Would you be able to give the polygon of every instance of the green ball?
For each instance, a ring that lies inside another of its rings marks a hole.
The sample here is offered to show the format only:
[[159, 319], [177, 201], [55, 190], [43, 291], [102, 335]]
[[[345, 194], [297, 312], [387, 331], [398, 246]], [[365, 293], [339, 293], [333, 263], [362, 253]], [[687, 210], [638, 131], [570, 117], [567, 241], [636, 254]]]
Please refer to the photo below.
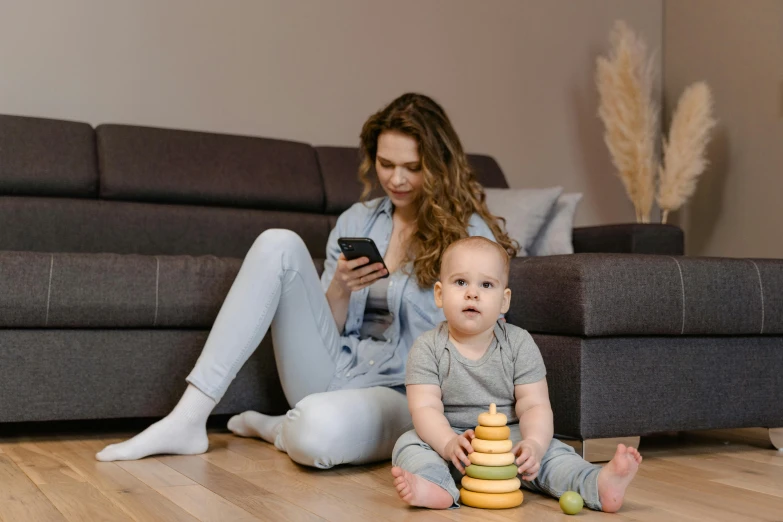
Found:
[[559, 498], [559, 505], [564, 513], [570, 515], [574, 515], [578, 513], [582, 510], [584, 503], [582, 497], [577, 492], [571, 491], [567, 491]]

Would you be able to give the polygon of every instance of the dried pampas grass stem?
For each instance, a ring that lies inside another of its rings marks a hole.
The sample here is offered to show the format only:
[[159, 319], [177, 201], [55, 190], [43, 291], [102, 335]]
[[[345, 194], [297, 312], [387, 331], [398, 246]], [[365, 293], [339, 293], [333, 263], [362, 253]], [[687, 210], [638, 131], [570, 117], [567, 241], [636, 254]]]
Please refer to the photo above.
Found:
[[698, 82], [688, 87], [681, 96], [673, 115], [668, 142], [664, 140], [663, 146], [664, 158], [664, 165], [659, 168], [659, 187], [657, 200], [662, 212], [662, 223], [666, 223], [668, 214], [679, 209], [690, 196], [694, 193], [698, 179], [707, 166], [705, 154], [710, 132], [716, 123], [712, 115], [713, 101], [710, 89], [704, 82]]
[[608, 57], [599, 57], [597, 61], [597, 72], [596, 81], [600, 97], [599, 114], [606, 128], [604, 138], [619, 176], [635, 208], [638, 222], [649, 222], [652, 207], [655, 195], [654, 184], [655, 169], [654, 162], [654, 147], [657, 131], [657, 108], [651, 101], [653, 75], [652, 60], [646, 60], [646, 46], [623, 21], [617, 21], [611, 36], [612, 47]]

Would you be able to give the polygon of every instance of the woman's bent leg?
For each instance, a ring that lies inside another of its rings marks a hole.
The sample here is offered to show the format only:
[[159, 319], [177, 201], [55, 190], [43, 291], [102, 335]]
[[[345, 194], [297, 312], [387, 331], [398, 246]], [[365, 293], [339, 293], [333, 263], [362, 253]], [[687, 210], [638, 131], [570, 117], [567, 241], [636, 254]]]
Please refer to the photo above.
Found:
[[374, 388], [341, 390], [310, 395], [303, 399], [286, 415], [275, 443], [278, 449], [287, 452], [294, 461], [304, 465], [325, 469], [342, 464], [363, 464], [390, 459], [397, 439], [405, 432], [413, 427], [405, 394], [383, 386]]
[[299, 310], [311, 310], [312, 314], [300, 314], [300, 323], [290, 326], [309, 334], [308, 342], [299, 345], [298, 365], [292, 362], [286, 366], [286, 373], [294, 376], [300, 370], [299, 377], [287, 380], [296, 383], [291, 391], [282, 383], [287, 397], [325, 390], [334, 372], [334, 358], [339, 351], [339, 335], [309, 254], [303, 242], [295, 233], [285, 230], [270, 230], [261, 234], [249, 251], [214, 324], [204, 349], [188, 380], [190, 384], [179, 403], [169, 415], [137, 436], [123, 443], [109, 446], [97, 455], [98, 460], [133, 460], [160, 453], [181, 454], [203, 453], [207, 448], [206, 421], [209, 414], [223, 395], [238, 371], [258, 346], [268, 330], [283, 295], [306, 301], [299, 303]]
[[324, 391], [333, 377], [335, 368], [334, 360], [339, 351], [339, 334], [310, 255], [302, 239], [292, 231], [275, 229], [263, 233], [250, 250], [214, 324], [203, 351], [187, 380], [216, 401], [220, 400], [240, 369], [255, 350], [272, 324], [275, 356], [283, 390], [290, 405], [309, 394]]

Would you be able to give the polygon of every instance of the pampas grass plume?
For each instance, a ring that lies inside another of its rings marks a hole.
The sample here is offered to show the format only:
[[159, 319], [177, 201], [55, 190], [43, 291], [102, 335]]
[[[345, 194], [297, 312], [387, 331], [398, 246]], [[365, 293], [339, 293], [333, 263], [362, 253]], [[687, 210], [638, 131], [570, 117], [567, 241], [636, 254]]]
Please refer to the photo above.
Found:
[[653, 60], [646, 60], [646, 45], [623, 21], [617, 21], [611, 35], [611, 48], [609, 57], [598, 57], [596, 80], [600, 98], [598, 114], [605, 126], [604, 139], [620, 178], [635, 208], [638, 222], [649, 222], [650, 214], [655, 197], [654, 178], [655, 174], [654, 153], [657, 130], [657, 107], [652, 103], [651, 96], [653, 77]]
[[668, 141], [663, 141], [664, 165], [659, 167], [659, 185], [657, 201], [662, 211], [662, 223], [666, 223], [669, 212], [678, 210], [695, 191], [698, 179], [708, 164], [705, 154], [710, 132], [716, 123], [712, 115], [713, 99], [709, 87], [703, 82], [697, 82], [688, 87], [681, 96], [673, 115]]

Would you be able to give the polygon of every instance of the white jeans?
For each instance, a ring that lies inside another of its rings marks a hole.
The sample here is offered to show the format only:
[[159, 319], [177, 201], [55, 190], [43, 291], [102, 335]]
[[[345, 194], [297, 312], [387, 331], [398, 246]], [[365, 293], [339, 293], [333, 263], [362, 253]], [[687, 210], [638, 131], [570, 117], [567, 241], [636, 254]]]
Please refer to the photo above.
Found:
[[398, 437], [413, 426], [405, 395], [392, 389], [380, 387], [325, 392], [336, 370], [335, 362], [341, 348], [340, 336], [310, 255], [302, 239], [292, 231], [272, 228], [261, 234], [250, 249], [217, 317], [203, 350], [187, 381], [216, 401], [220, 400], [239, 370], [258, 346], [271, 326], [276, 363], [283, 390], [289, 404], [296, 405], [286, 415], [275, 444], [295, 461], [304, 465], [327, 468], [340, 464], [359, 464], [388, 459]]

